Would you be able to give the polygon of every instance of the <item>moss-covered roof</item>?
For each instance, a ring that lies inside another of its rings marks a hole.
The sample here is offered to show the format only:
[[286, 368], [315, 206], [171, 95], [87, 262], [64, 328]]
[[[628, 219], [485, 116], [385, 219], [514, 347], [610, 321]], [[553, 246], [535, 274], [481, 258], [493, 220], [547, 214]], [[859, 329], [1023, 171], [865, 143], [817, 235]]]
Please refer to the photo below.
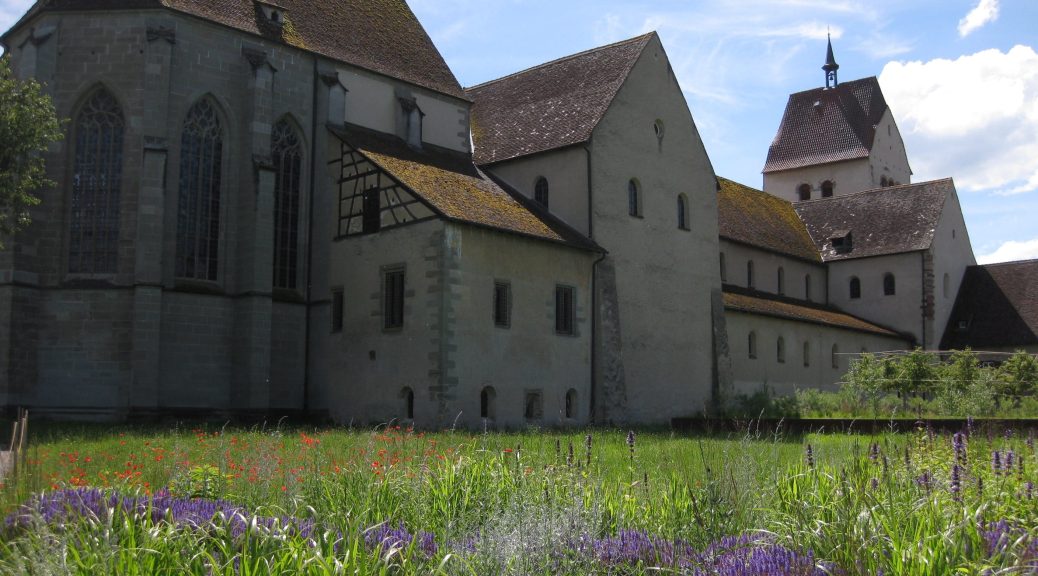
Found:
[[830, 307], [785, 298], [766, 293], [754, 291], [730, 285], [725, 285], [723, 294], [725, 309], [752, 314], [757, 314], [827, 326], [892, 337], [906, 338], [896, 332]]
[[418, 149], [407, 146], [402, 140], [354, 127], [328, 127], [334, 134], [399, 183], [424, 200], [440, 215], [449, 219], [550, 241], [562, 243], [583, 249], [604, 252], [599, 246], [561, 221], [540, 209], [533, 203], [487, 176], [474, 165], [469, 155], [439, 150], [429, 147]]
[[719, 177], [718, 208], [719, 235], [723, 238], [752, 246], [814, 262], [822, 262], [810, 235], [791, 203], [780, 198], [724, 178]]
[[284, 10], [284, 25], [277, 25], [266, 18], [259, 2], [252, 0], [38, 0], [25, 17], [12, 30], [34, 14], [44, 11], [112, 10], [166, 8], [185, 13], [249, 33], [280, 41], [299, 48], [459, 98], [466, 98], [460, 85], [426, 32], [404, 0], [280, 0], [263, 3], [276, 6]]

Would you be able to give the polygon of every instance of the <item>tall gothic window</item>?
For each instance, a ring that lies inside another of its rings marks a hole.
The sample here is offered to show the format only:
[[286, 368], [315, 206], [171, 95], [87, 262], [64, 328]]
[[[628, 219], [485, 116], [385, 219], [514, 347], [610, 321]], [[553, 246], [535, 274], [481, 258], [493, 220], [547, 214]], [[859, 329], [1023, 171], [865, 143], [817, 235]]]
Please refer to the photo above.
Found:
[[302, 145], [296, 133], [287, 121], [281, 120], [274, 126], [272, 137], [272, 155], [275, 172], [274, 205], [274, 254], [273, 285], [278, 288], [296, 289], [297, 285], [299, 214], [302, 161]]
[[220, 121], [214, 106], [208, 99], [202, 99], [191, 108], [185, 120], [181, 139], [177, 237], [176, 272], [177, 277], [215, 281], [218, 277], [222, 156], [222, 130]]
[[120, 105], [108, 91], [102, 89], [97, 91], [88, 99], [77, 117], [75, 125], [75, 150], [71, 196], [69, 259], [69, 273], [115, 273], [117, 268], [117, 253], [119, 232], [120, 200], [123, 154], [124, 120]]

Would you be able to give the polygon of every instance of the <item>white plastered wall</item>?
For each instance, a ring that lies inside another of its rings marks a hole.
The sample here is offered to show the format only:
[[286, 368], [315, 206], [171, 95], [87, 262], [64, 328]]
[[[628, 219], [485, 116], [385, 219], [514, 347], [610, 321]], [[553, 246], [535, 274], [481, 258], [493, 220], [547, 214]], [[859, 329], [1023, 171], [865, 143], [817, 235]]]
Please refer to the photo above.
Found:
[[588, 234], [588, 184], [587, 153], [586, 148], [575, 146], [494, 164], [489, 170], [529, 198], [533, 199], [536, 181], [540, 177], [546, 178], [549, 185], [549, 211], [583, 234]]
[[[934, 346], [939, 345], [947, 326], [966, 268], [976, 262], [962, 213], [960, 204], [956, 193], [952, 192], [946, 197], [945, 204], [936, 228], [931, 250], [934, 256]], [[947, 275], [947, 288], [944, 282]]]
[[[829, 263], [829, 299], [830, 303], [851, 314], [896, 331], [912, 334], [921, 345], [924, 333], [931, 329], [922, 327], [924, 320], [922, 311], [924, 275], [923, 270], [923, 251], [916, 251], [891, 255], [835, 261]], [[888, 296], [884, 294], [883, 280], [886, 273], [894, 273], [896, 293]], [[852, 277], [857, 277], [861, 283], [861, 297], [856, 299], [850, 298], [849, 286]]]
[[[778, 295], [778, 270], [780, 266], [784, 270], [785, 288], [784, 295], [792, 298], [809, 300], [818, 303], [826, 303], [826, 268], [821, 264], [812, 264], [802, 260], [722, 239], [720, 241], [720, 251], [724, 254], [726, 273], [725, 283], [741, 287], [748, 288], [747, 262], [752, 260], [754, 265], [755, 289]], [[806, 287], [808, 275], [810, 279], [810, 298], [807, 298]]]

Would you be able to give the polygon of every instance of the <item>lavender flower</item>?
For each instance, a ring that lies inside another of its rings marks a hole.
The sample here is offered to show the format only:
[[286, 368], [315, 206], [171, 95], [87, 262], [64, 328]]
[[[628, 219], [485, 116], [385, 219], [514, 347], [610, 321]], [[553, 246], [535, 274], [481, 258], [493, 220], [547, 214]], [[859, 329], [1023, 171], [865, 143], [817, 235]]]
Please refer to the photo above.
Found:
[[592, 434], [588, 433], [585, 439], [586, 459], [586, 466], [590, 468], [592, 456]]
[[954, 434], [952, 439], [953, 449], [955, 455], [955, 459], [958, 464], [965, 467], [967, 464], [967, 446], [966, 435], [960, 432]]
[[880, 455], [880, 451], [878, 443], [873, 442], [870, 446], [868, 454], [868, 458], [873, 462], [877, 461]]
[[813, 469], [815, 464], [814, 461], [813, 451], [812, 447], [810, 443], [807, 443], [805, 451], [806, 461], [809, 468]]
[[934, 480], [933, 476], [929, 470], [925, 470], [924, 472], [915, 479], [915, 483], [929, 492], [933, 488]]
[[364, 534], [365, 545], [372, 550], [379, 548], [383, 550], [398, 549], [406, 549], [413, 545], [428, 558], [435, 556], [438, 550], [434, 535], [428, 532], [421, 531], [416, 535], [412, 535], [406, 528], [402, 521], [395, 527], [387, 523], [382, 523], [368, 530]]
[[1002, 471], [1001, 454], [997, 449], [992, 454], [992, 470], [996, 476], [1000, 475]]
[[1008, 449], [1004, 455], [1004, 470], [1007, 475], [1011, 474], [1013, 470], [1015, 461], [1015, 454], [1012, 449]]
[[952, 466], [951, 474], [950, 491], [954, 499], [957, 501], [961, 500], [961, 468], [957, 463]]
[[634, 454], [635, 448], [635, 434], [633, 430], [629, 430], [626, 439], [626, 444], [628, 445], [632, 459]]

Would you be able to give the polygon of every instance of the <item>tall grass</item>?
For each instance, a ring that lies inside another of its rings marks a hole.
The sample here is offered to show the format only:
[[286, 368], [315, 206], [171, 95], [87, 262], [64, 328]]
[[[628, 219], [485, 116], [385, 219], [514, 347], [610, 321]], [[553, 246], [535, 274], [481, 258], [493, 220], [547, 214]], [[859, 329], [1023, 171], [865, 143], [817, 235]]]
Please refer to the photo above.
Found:
[[[380, 574], [633, 574], [665, 572], [698, 574], [775, 574], [770, 565], [787, 565], [790, 573], [807, 573], [781, 554], [806, 559], [817, 573], [864, 574], [938, 574], [996, 569], [1038, 574], [1038, 544], [1029, 536], [1038, 529], [1038, 499], [1033, 487], [1038, 469], [1033, 441], [1026, 433], [972, 433], [957, 449], [950, 436], [926, 432], [878, 435], [814, 434], [799, 437], [754, 433], [731, 437], [673, 435], [669, 432], [608, 430], [476, 434], [450, 433], [427, 434], [392, 428], [359, 431], [286, 428], [176, 428], [169, 430], [92, 427], [73, 429], [57, 427], [37, 433], [26, 472], [0, 489], [4, 513], [22, 511], [34, 494], [91, 485], [123, 496], [230, 501], [252, 520], [244, 533], [234, 534], [226, 517], [199, 528], [117, 508], [55, 524], [41, 517], [6, 528], [0, 548], [0, 573], [246, 574], [343, 573]], [[270, 531], [263, 518], [312, 519], [319, 528], [312, 537]], [[746, 559], [725, 548], [737, 546], [754, 550]]]

